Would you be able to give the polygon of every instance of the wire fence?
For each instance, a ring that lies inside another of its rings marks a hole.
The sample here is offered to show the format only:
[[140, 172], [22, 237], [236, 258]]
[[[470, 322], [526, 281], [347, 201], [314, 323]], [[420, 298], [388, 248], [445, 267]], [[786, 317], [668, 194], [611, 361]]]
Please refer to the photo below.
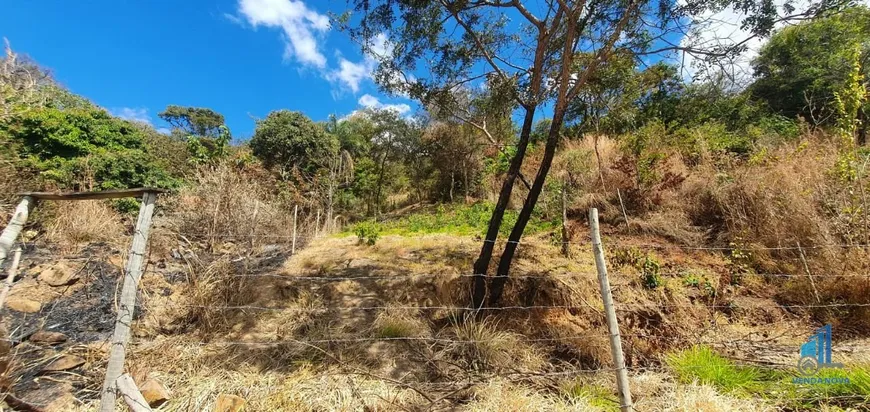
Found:
[[[722, 338], [733, 333], [727, 320], [721, 323], [714, 317], [703, 323], [704, 327], [698, 331], [678, 330], [665, 326], [646, 329], [631, 327], [631, 331], [612, 334], [599, 322], [598, 329], [550, 336], [515, 336], [516, 341], [530, 345], [581, 345], [585, 340], [622, 338], [631, 345], [638, 341], [671, 341], [683, 346], [702, 345], [770, 345], [783, 336], [773, 337], [763, 335], [776, 327], [784, 327], [791, 338], [802, 338], [807, 329], [788, 327], [805, 323], [806, 319], [801, 313], [817, 309], [858, 309], [870, 307], [870, 302], [822, 302], [805, 304], [758, 302], [716, 302], [721, 297], [711, 297], [710, 301], [699, 299], [688, 303], [649, 300], [641, 301], [619, 301], [618, 296], [615, 311], [624, 315], [650, 310], [663, 313], [681, 309], [701, 310], [712, 313], [738, 308], [747, 310], [776, 308], [782, 311], [783, 319], [778, 321], [756, 322], [752, 325], [755, 331], [743, 336]], [[208, 310], [216, 313], [235, 312], [241, 313], [254, 312], [301, 314], [329, 314], [399, 312], [442, 312], [461, 314], [460, 318], [474, 319], [465, 315], [479, 312], [494, 313], [519, 312], [527, 316], [534, 312], [587, 310], [591, 308], [600, 313], [600, 306], [587, 304], [515, 304], [479, 309], [461, 305], [435, 304], [405, 305], [378, 303], [355, 306], [322, 305], [303, 306], [242, 304], [195, 304], [146, 297], [135, 305], [136, 309], [146, 313], [154, 309], [152, 302], [171, 312], [182, 314], [192, 310]], [[468, 339], [437, 332], [431, 336], [362, 336], [357, 335], [311, 338], [240, 339], [236, 338], [184, 339], [183, 344], [207, 348], [268, 348], [296, 345], [311, 347], [327, 353], [336, 345], [368, 344], [381, 342], [435, 345], [476, 345], [488, 343], [488, 339]], [[660, 359], [647, 359], [622, 367], [567, 362], [551, 365], [551, 370], [503, 370], [491, 375], [479, 374], [447, 382], [397, 382], [399, 386], [429, 388], [443, 387], [447, 390], [470, 385], [480, 385], [495, 377], [525, 379], [547, 378], [564, 379], [593, 374], [611, 374], [624, 370], [635, 376], [649, 373], [672, 374], [672, 368]], [[336, 275], [312, 276], [308, 274], [280, 273], [233, 273], [225, 275], [223, 279], [269, 279], [306, 284], [313, 286], [331, 282], [404, 282], [428, 279], [468, 279], [483, 276], [483, 274], [447, 272], [431, 273]], [[869, 244], [831, 244], [802, 246], [753, 247], [710, 247], [634, 244], [619, 246], [650, 250], [680, 250], [688, 252], [728, 253], [734, 251], [793, 251], [832, 248], [869, 249]], [[777, 355], [777, 360], [761, 359], [732, 359], [733, 366], [777, 369], [792, 373], [796, 368], [795, 363], [782, 360], [797, 357], [798, 348], [786, 345], [791, 352]], [[870, 279], [870, 274], [798, 273], [750, 273], [763, 278]], [[557, 273], [510, 275], [509, 280], [597, 279], [599, 273], [562, 271]], [[870, 401], [866, 395], [820, 395], [812, 397], [789, 397], [788, 401], [811, 402]], [[173, 341], [159, 338], [134, 339], [130, 348], [133, 352], [150, 350]], [[614, 279], [636, 278], [640, 273], [626, 272], [610, 272]], [[659, 272], [660, 276], [675, 277], [685, 276], [688, 271], [670, 270]], [[284, 235], [259, 234], [251, 236], [262, 239], [289, 239]], [[18, 339], [1, 339], [13, 345], [20, 344], [30, 331], [23, 331]], [[93, 260], [93, 256], [69, 256], [62, 259], [69, 261]], [[192, 239], [211, 235], [188, 233], [170, 233]], [[297, 236], [296, 240], [302, 243], [313, 240], [315, 236]], [[588, 248], [589, 242], [572, 241], [566, 243]], [[487, 242], [479, 239], [466, 239], [471, 243]], [[249, 254], [241, 259], [263, 258]], [[153, 263], [148, 263], [149, 271], [154, 274]], [[49, 405], [32, 403], [41, 408]], [[225, 238], [241, 238], [238, 234]]]

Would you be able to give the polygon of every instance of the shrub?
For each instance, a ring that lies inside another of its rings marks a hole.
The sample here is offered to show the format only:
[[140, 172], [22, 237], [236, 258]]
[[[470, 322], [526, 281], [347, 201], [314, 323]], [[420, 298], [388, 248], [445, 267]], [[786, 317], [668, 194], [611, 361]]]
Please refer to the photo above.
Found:
[[353, 231], [357, 236], [359, 244], [365, 244], [371, 246], [376, 243], [380, 236], [380, 227], [375, 221], [365, 221], [357, 223], [353, 228]]
[[66, 109], [43, 108], [26, 112], [13, 121], [0, 126], [0, 132], [6, 131], [14, 143], [20, 157], [24, 159], [24, 166], [38, 171], [41, 178], [66, 188], [77, 189], [111, 189], [148, 186], [175, 188], [179, 182], [169, 175], [153, 157], [146, 152], [145, 135], [141, 129], [132, 123], [113, 117], [103, 110], [92, 106]]

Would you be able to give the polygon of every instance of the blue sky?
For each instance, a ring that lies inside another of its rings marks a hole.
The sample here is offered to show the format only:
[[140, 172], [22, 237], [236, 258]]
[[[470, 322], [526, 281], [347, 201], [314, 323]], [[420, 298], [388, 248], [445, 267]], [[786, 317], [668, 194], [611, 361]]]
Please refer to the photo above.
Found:
[[121, 116], [148, 121], [158, 128], [167, 126], [156, 115], [168, 104], [209, 107], [223, 114], [235, 136], [244, 140], [252, 134], [255, 120], [277, 109], [301, 110], [315, 120], [324, 120], [332, 113], [343, 116], [363, 106], [390, 106], [404, 113], [415, 107], [413, 101], [381, 95], [370, 78], [373, 63], [362, 55], [346, 34], [329, 27], [327, 13], [344, 11], [346, 1], [234, 0], [205, 1], [201, 0], [120, 0], [48, 1], [5, 1], [0, 16], [0, 36], [8, 38], [15, 52], [28, 55], [53, 72], [55, 79], [72, 91]]

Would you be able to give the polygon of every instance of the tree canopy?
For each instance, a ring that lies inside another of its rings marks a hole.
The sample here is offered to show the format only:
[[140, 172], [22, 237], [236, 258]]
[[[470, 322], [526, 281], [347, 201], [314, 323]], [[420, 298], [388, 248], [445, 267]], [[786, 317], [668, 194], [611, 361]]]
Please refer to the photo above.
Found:
[[268, 114], [266, 118], [257, 121], [256, 129], [250, 143], [253, 154], [262, 160], [267, 167], [275, 168], [283, 172], [289, 172], [294, 169], [313, 176], [320, 170], [326, 168], [330, 158], [338, 152], [338, 141], [334, 136], [326, 132], [323, 127], [315, 123], [302, 113], [286, 110], [278, 110]]

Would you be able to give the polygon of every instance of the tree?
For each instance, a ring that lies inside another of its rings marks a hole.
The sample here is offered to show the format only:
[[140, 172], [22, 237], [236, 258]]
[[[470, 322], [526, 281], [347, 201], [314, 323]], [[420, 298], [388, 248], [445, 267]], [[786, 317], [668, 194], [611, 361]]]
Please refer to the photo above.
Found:
[[[681, 49], [690, 53], [713, 57], [730, 56], [741, 50], [740, 44], [712, 51], [671, 44], [669, 38], [686, 30], [693, 17], [732, 6], [749, 16], [742, 23], [755, 35], [767, 35], [781, 19], [771, 2], [702, 0], [679, 4], [666, 0], [549, 0], [525, 3], [519, 0], [440, 0], [429, 2], [410, 0], [355, 0], [356, 10], [362, 17], [348, 30], [379, 63], [375, 78], [388, 91], [406, 93], [425, 102], [464, 85], [485, 82], [487, 89], [512, 101], [522, 121], [514, 155], [494, 209], [481, 250], [473, 269], [472, 308], [482, 308], [488, 291], [490, 305], [498, 304], [518, 244], [544, 186], [565, 123], [568, 106], [604, 62], [608, 62], [617, 50], [630, 56], [659, 55]], [[487, 274], [499, 229], [527, 150], [536, 113], [545, 104], [553, 113], [540, 166], [501, 256], [496, 274], [487, 289]], [[374, 42], [385, 37], [389, 40], [384, 54], [384, 41]], [[351, 18], [347, 16], [339, 21], [347, 24]], [[589, 57], [581, 60], [575, 58], [581, 54]]]
[[[751, 86], [752, 95], [764, 100], [774, 111], [791, 118], [801, 116], [814, 126], [837, 124], [836, 95], [848, 87], [850, 73], [856, 58], [865, 83], [870, 82], [870, 68], [867, 63], [870, 58], [870, 9], [863, 7], [854, 7], [839, 13], [785, 28], [775, 34], [761, 50], [753, 65], [757, 79]], [[865, 142], [868, 119], [867, 97], [863, 96], [858, 115], [859, 123], [858, 140], [861, 145]], [[855, 49], [859, 50], [857, 56], [853, 57]]]
[[225, 125], [224, 116], [211, 109], [206, 108], [188, 107], [173, 105], [168, 105], [164, 111], [158, 114], [159, 117], [171, 125], [172, 127], [181, 131], [185, 134], [202, 137], [218, 138], [222, 135], [221, 127]]
[[284, 176], [294, 169], [311, 176], [328, 167], [328, 161], [338, 152], [338, 143], [335, 137], [325, 131], [323, 127], [313, 122], [302, 113], [285, 110], [272, 111], [265, 119], [258, 120], [253, 137], [250, 142], [253, 154], [264, 162], [265, 167], [276, 169]]

